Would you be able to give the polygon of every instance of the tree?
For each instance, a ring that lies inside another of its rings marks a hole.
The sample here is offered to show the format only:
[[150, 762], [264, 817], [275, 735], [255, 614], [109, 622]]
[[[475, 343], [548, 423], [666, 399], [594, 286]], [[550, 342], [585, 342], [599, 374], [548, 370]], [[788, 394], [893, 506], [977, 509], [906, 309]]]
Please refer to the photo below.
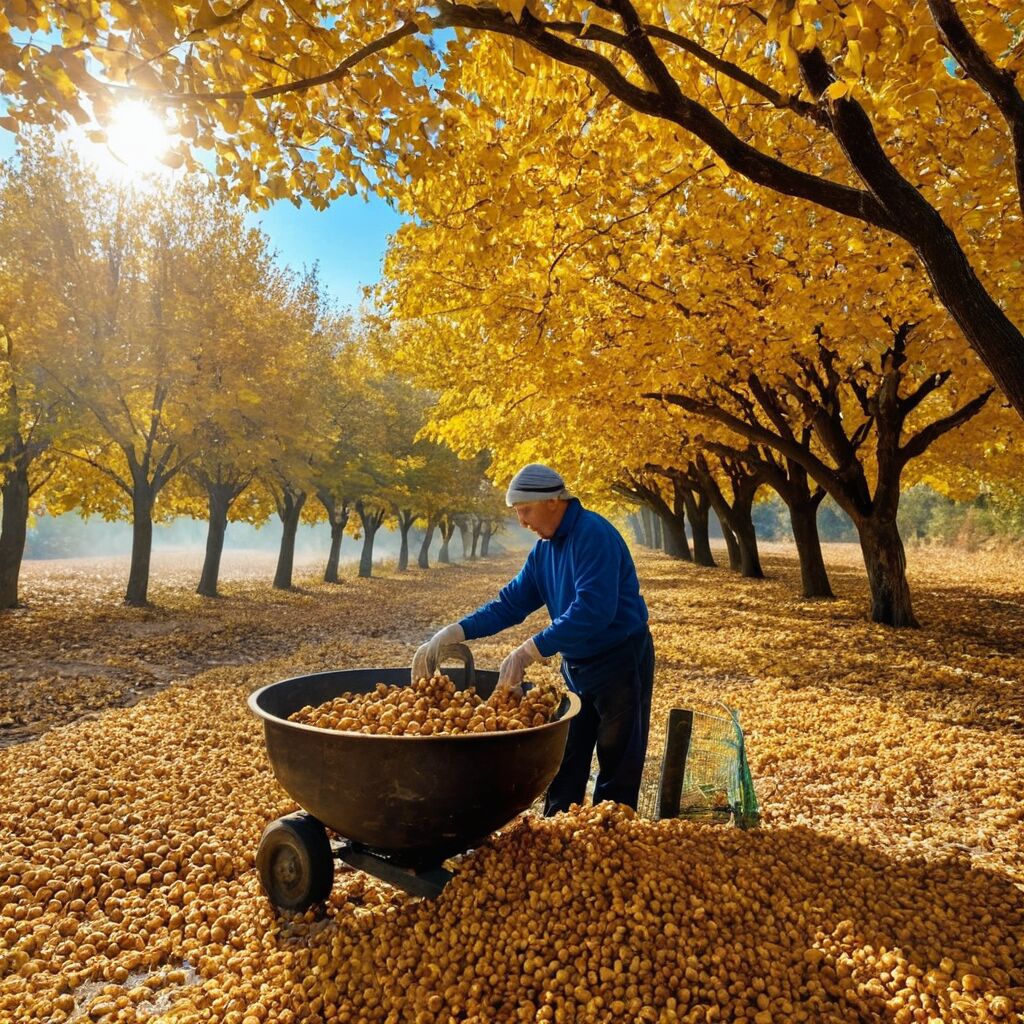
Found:
[[[847, 367], [819, 335], [817, 359], [797, 358], [802, 374], [786, 377], [778, 386], [766, 385], [756, 373], [748, 376], [746, 393], [727, 387], [716, 388], [716, 402], [680, 394], [651, 395], [725, 426], [756, 445], [765, 445], [799, 465], [838, 502], [858, 529], [871, 591], [871, 620], [893, 626], [917, 626], [905, 570], [905, 554], [896, 523], [903, 469], [942, 436], [962, 426], [981, 411], [993, 392], [990, 387], [941, 415], [932, 414], [910, 431], [906, 429], [927, 399], [950, 379], [950, 371], [928, 376], [907, 388], [907, 345], [913, 324], [903, 323], [893, 328], [891, 342], [876, 364]], [[860, 454], [870, 436], [876, 437], [871, 465]], [[854, 402], [842, 400], [847, 390]], [[854, 405], [860, 418], [851, 415]], [[812, 435], [818, 446], [808, 443]]]
[[97, 194], [92, 204], [81, 204], [67, 193], [60, 203], [38, 208], [34, 226], [57, 257], [33, 268], [55, 288], [62, 287], [73, 293], [75, 329], [58, 360], [44, 366], [49, 388], [76, 411], [75, 430], [64, 437], [61, 451], [79, 470], [66, 469], [48, 488], [47, 501], [54, 508], [76, 506], [114, 518], [130, 511], [133, 525], [132, 555], [125, 603], [139, 606], [147, 602], [153, 522], [157, 498], [194, 455], [193, 431], [206, 402], [192, 354], [197, 338], [202, 338], [214, 297], [202, 281], [202, 271], [234, 245], [238, 222], [204, 189], [186, 181], [163, 195], [117, 190]]
[[340, 409], [335, 406], [339, 379], [338, 362], [349, 340], [347, 320], [336, 318], [319, 280], [315, 265], [291, 286], [283, 312], [284, 320], [267, 374], [270, 387], [268, 398], [280, 412], [264, 439], [260, 483], [269, 495], [282, 523], [282, 538], [272, 587], [286, 590], [292, 587], [295, 541], [300, 520], [315, 521], [317, 514], [307, 500], [318, 488], [333, 491], [324, 474], [337, 452]]
[[488, 486], [482, 476], [482, 468], [479, 463], [460, 459], [449, 446], [423, 435], [417, 443], [417, 451], [423, 461], [416, 473], [414, 496], [416, 507], [426, 526], [416, 562], [421, 569], [429, 569], [429, 552], [436, 530], [442, 531], [442, 544], [437, 560], [443, 563], [450, 561], [448, 545], [455, 527], [454, 517], [457, 513], [481, 507], [485, 513], [494, 509], [493, 499], [489, 495]]
[[325, 512], [330, 531], [331, 542], [323, 581], [335, 584], [340, 583], [339, 568], [341, 543], [350, 523], [354, 500], [364, 485], [361, 475], [361, 451], [367, 443], [368, 430], [376, 431], [374, 419], [378, 411], [374, 405], [375, 392], [367, 385], [375, 370], [363, 350], [363, 339], [357, 335], [347, 317], [336, 317], [333, 333], [345, 341], [337, 349], [319, 388], [321, 407], [317, 415], [324, 426], [326, 445], [314, 468], [315, 494]]
[[273, 454], [266, 444], [281, 417], [289, 414], [282, 404], [276, 374], [275, 352], [288, 332], [287, 315], [291, 278], [274, 265], [263, 233], [252, 230], [240, 234], [238, 245], [221, 254], [218, 278], [210, 285], [218, 290], [217, 301], [209, 312], [205, 337], [197, 341], [193, 354], [198, 370], [209, 385], [206, 394], [207, 405], [194, 430], [195, 455], [185, 469], [186, 477], [200, 490], [208, 521], [207, 545], [197, 593], [209, 597], [218, 597], [219, 570], [229, 518], [263, 522], [269, 514], [268, 503], [254, 493], [249, 501], [239, 504], [237, 499], [252, 486], [265, 460]]
[[399, 572], [407, 572], [409, 561], [409, 534], [414, 524], [422, 518], [421, 504], [424, 490], [433, 485], [431, 469], [432, 443], [418, 436], [425, 425], [429, 396], [391, 373], [384, 377], [394, 418], [388, 428], [389, 449], [393, 459], [394, 476], [390, 490], [391, 514], [399, 530], [400, 544], [397, 566]]
[[58, 363], [66, 339], [74, 324], [73, 313], [60, 289], [53, 291], [48, 279], [32, 269], [52, 257], [36, 227], [36, 205], [62, 201], [57, 181], [81, 180], [80, 167], [51, 149], [44, 153], [21, 149], [16, 164], [0, 163], [0, 610], [19, 605], [19, 583], [31, 502], [57, 468], [52, 449], [62, 430], [67, 430], [69, 409], [49, 387], [44, 367]]
[[364, 579], [372, 576], [373, 550], [377, 533], [386, 522], [394, 521], [402, 532], [398, 571], [404, 571], [408, 562], [408, 532], [420, 515], [421, 489], [431, 484], [430, 446], [416, 437], [423, 424], [427, 398], [380, 364], [380, 340], [374, 336], [371, 324], [362, 339], [364, 361], [359, 375], [349, 368], [344, 377], [360, 380], [362, 385], [358, 399], [350, 411], [343, 444], [344, 458], [336, 458], [331, 471], [336, 494], [344, 494], [358, 516], [363, 543], [358, 573]]
[[[787, 457], [778, 455], [770, 448], [750, 445], [740, 453], [744, 462], [755, 470], [764, 481], [780, 496], [787, 507], [801, 571], [802, 595], [807, 598], [833, 598], [833, 594], [824, 563], [817, 523], [817, 511], [827, 492], [819, 485], [811, 487], [807, 471], [804, 466]], [[809, 447], [811, 430], [805, 426], [801, 433], [801, 443]], [[722, 447], [719, 442], [712, 442], [706, 446], [713, 451], [720, 451]]]
[[[690, 421], [670, 426], [656, 418], [643, 430], [637, 428], [635, 383], [661, 378], [666, 392], [701, 391], [706, 405], [743, 391], [751, 375], [784, 385], [817, 357], [815, 338], [823, 332], [850, 374], [879, 372], [893, 311], [918, 325], [916, 350], [900, 369], [905, 394], [930, 395], [936, 373], [960, 393], [980, 371], [923, 284], [917, 262], [901, 243], [865, 232], [841, 246], [811, 242], [802, 260], [797, 256], [808, 224], [782, 220], [750, 195], [729, 197], [680, 176], [658, 192], [637, 190], [616, 207], [593, 173], [566, 195], [555, 167], [539, 166], [531, 174], [551, 205], [523, 204], [510, 223], [487, 221], [488, 188], [508, 180], [478, 173], [462, 182], [458, 207], [444, 174], [438, 174], [428, 194], [433, 219], [405, 226], [396, 238], [387, 268], [398, 286], [387, 293], [397, 311], [410, 317], [410, 364], [429, 366], [436, 339], [446, 337], [445, 373], [459, 382], [440, 397], [441, 416], [452, 422], [446, 436], [499, 436], [507, 449], [519, 439], [507, 422], [513, 409], [516, 422], [552, 421], [561, 457], [586, 437], [579, 462], [614, 474], [628, 452], [634, 467], [649, 464], [681, 470], [679, 450], [653, 457], [657, 430], [692, 436], [698, 431]], [[815, 503], [820, 501], [795, 463], [716, 432], [695, 446], [753, 468], [752, 459], [789, 500], [800, 545], [804, 591], [809, 594], [829, 593], [815, 527]], [[749, 502], [740, 502], [742, 526], [728, 524], [732, 511], [692, 459], [702, 491], [716, 501], [731, 561], [743, 561], [737, 531], [746, 539], [748, 570], [757, 574]], [[696, 229], [682, 245], [674, 231], [696, 214], [714, 224], [730, 215], [730, 202], [736, 206], [728, 231], [702, 238]], [[959, 444], [978, 453], [989, 450], [994, 422], [985, 418]], [[821, 443], [809, 433], [810, 413], [797, 415], [790, 426], [808, 447]], [[887, 529], [866, 539], [877, 562], [880, 545], [895, 547]], [[864, 415], [851, 390], [839, 406], [849, 416]], [[459, 159], [466, 166], [481, 162], [481, 150], [471, 150]], [[863, 468], [866, 479], [876, 473], [873, 453]], [[794, 331], [794, 317], [807, 316], [805, 331]], [[962, 424], [981, 408], [968, 401]], [[876, 602], [876, 614], [888, 615], [886, 599]], [[937, 419], [957, 411], [937, 405]], [[465, 241], [458, 249], [451, 244], [456, 231]]]
[[[524, 106], [538, 115], [555, 104], [579, 116], [534, 117], [531, 145], [515, 154], [525, 168], [542, 153], [558, 152], [563, 173], [598, 163], [608, 177], [636, 178], [668, 160], [704, 169], [727, 185], [731, 173], [745, 179], [762, 201], [769, 192], [794, 197], [905, 240], [918, 256], [939, 298], [1018, 412], [1024, 415], [1024, 338], [1013, 317], [1021, 311], [990, 268], [1004, 267], [1018, 250], [1024, 166], [1024, 101], [1014, 75], [1022, 52], [1012, 46], [1024, 15], [1013, 0], [857, 6], [854, 17], [811, 0], [727, 8], [696, 2], [674, 9], [624, 0], [525, 5], [519, 0], [480, 5], [438, 1], [421, 5], [328, 3], [313, 20], [284, 10], [263, 19], [247, 8], [219, 14], [206, 5], [176, 7], [170, 15], [154, 2], [98, 7], [65, 21], [62, 7], [51, 2], [13, 10], [0, 52], [7, 53], [5, 87], [13, 92], [5, 125], [105, 114], [118, 92], [155, 96], [175, 108], [184, 144], [215, 149], [218, 171], [238, 193], [260, 202], [303, 193], [320, 206], [339, 193], [375, 184], [413, 206], [431, 169], [450, 153], [460, 128], [471, 121], [496, 140]], [[597, 153], [591, 129], [610, 116], [621, 126], [619, 146]], [[20, 47], [14, 38], [61, 29], [64, 45]], [[441, 33], [441, 58], [427, 43]], [[951, 172], [966, 184], [950, 189]]]
[[504, 498], [504, 493], [492, 484], [485, 475], [492, 461], [491, 452], [481, 452], [477, 457], [475, 467], [477, 489], [472, 501], [471, 512], [473, 523], [473, 540], [472, 555], [478, 552], [481, 559], [489, 557], [490, 540], [508, 519], [509, 511]]
[[[693, 561], [685, 531], [685, 506], [682, 484], [678, 477], [668, 473], [662, 473], [663, 481], [651, 473], [625, 471], [620, 480], [613, 485], [613, 490], [630, 500], [645, 506], [662, 520], [665, 540], [665, 550], [668, 555], [687, 561]], [[669, 496], [664, 495], [665, 484], [670, 492]]]
[[[740, 572], [745, 578], [763, 579], [752, 515], [753, 502], [758, 490], [766, 480], [757, 465], [751, 465], [740, 455], [721, 453], [717, 456], [717, 473], [701, 452], [694, 460], [695, 474], [719, 519], [727, 545], [731, 568]], [[723, 477], [726, 483], [724, 490], [719, 479]]]

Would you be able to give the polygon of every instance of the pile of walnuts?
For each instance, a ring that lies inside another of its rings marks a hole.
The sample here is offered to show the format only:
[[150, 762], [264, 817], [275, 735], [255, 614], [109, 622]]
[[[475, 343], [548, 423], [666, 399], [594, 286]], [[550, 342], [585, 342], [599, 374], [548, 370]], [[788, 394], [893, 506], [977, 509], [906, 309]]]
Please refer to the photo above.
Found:
[[499, 689], [486, 701], [477, 694], [473, 686], [460, 691], [448, 676], [435, 672], [434, 676], [421, 678], [410, 686], [378, 684], [370, 693], [346, 693], [315, 707], [307, 706], [289, 716], [292, 721], [324, 728], [367, 734], [406, 736], [455, 735], [517, 730], [545, 725], [555, 717], [562, 698], [561, 690], [550, 684], [535, 686], [521, 694], [514, 690]]

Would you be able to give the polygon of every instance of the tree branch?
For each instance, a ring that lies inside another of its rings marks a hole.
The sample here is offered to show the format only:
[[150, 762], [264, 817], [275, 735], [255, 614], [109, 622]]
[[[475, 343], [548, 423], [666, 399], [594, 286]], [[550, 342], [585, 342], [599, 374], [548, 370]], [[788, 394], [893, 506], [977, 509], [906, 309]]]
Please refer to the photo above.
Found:
[[659, 393], [642, 393], [641, 398], [655, 399], [677, 405], [694, 414], [717, 422], [750, 441], [771, 447], [805, 468], [810, 475], [831, 493], [838, 496], [843, 491], [843, 481], [836, 472], [827, 466], [810, 451], [799, 444], [792, 438], [779, 435], [760, 425], [746, 423], [738, 417], [712, 404], [699, 401], [685, 395], [663, 392]]
[[54, 475], [57, 469], [57, 464], [52, 464], [44, 475], [34, 484], [30, 485], [28, 493], [30, 498], [34, 496]]
[[951, 0], [928, 0], [929, 9], [942, 41], [970, 78], [978, 85], [997, 107], [1005, 120], [1010, 131], [1014, 153], [1014, 161], [1019, 203], [1024, 213], [1024, 99], [1016, 85], [1016, 72], [1006, 68], [999, 68], [982, 48], [967, 28]]
[[866, 440], [870, 433], [875, 421], [874, 416], [868, 415], [866, 419], [859, 424], [850, 437], [849, 443], [853, 453], [856, 453]]
[[159, 99], [163, 102], [180, 104], [203, 103], [218, 100], [243, 102], [248, 99], [264, 99], [289, 93], [303, 91], [340, 80], [346, 76], [351, 69], [367, 58], [386, 49], [403, 38], [415, 34], [419, 29], [415, 22], [406, 21], [399, 27], [356, 50], [332, 69], [320, 75], [256, 89], [215, 92], [165, 92], [134, 86], [125, 86], [109, 83], [102, 83], [108, 87], [138, 95]]
[[899, 401], [900, 410], [904, 418], [920, 404], [928, 395], [942, 387], [951, 375], [952, 371], [944, 370], [926, 378], [913, 393]]
[[437, 27], [461, 27], [497, 33], [517, 38], [560, 63], [580, 68], [600, 82], [618, 99], [639, 112], [677, 124], [703, 141], [734, 170], [756, 183], [787, 195], [802, 198], [889, 231], [897, 232], [897, 222], [869, 192], [838, 184], [828, 179], [800, 171], [761, 152], [741, 139], [702, 105], [681, 93], [646, 39], [638, 38], [635, 44], [637, 54], [650, 54], [650, 60], [645, 59], [643, 70], [654, 82], [665, 83], [666, 93], [646, 90], [630, 82], [611, 61], [590, 49], [573, 45], [547, 30], [545, 23], [526, 13], [518, 24], [511, 15], [489, 7], [478, 8], [443, 0], [437, 0], [441, 14], [432, 22]]
[[[779, 109], [789, 109], [822, 127], [828, 127], [828, 119], [820, 107], [792, 96], [785, 96], [732, 62], [725, 60], [689, 38], [666, 28], [644, 23], [643, 30], [648, 37], [662, 40], [697, 58], [707, 66], [749, 89]], [[626, 36], [602, 26], [577, 22], [545, 22], [548, 31], [560, 32], [573, 35], [579, 39], [606, 43], [620, 49], [626, 49]]]
[[[795, 440], [791, 427], [782, 409], [775, 391], [766, 387], [756, 374], [751, 374], [748, 379], [748, 385], [755, 398], [777, 430], [780, 436], [791, 440]], [[804, 446], [809, 447], [809, 438]]]
[[912, 459], [922, 454], [933, 442], [946, 433], [964, 424], [981, 410], [995, 389], [990, 388], [980, 394], [957, 411], [928, 425], [911, 438], [899, 450], [900, 464], [905, 465]]
[[109, 478], [130, 497], [133, 493], [133, 487], [119, 475], [109, 468], [89, 457], [76, 452], [54, 447], [54, 451], [67, 457], [76, 459], [89, 465]]

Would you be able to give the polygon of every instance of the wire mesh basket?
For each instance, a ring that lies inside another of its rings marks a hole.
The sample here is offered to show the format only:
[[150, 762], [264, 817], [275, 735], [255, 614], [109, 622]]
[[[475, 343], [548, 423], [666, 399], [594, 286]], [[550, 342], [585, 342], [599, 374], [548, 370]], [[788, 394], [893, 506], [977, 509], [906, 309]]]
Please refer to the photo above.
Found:
[[717, 822], [731, 822], [744, 829], [759, 824], [760, 812], [745, 750], [744, 738], [737, 711], [721, 703], [715, 712], [681, 708], [670, 709], [666, 726], [664, 753], [659, 766], [658, 761], [649, 762], [641, 788], [638, 812], [651, 819], [683, 818]]

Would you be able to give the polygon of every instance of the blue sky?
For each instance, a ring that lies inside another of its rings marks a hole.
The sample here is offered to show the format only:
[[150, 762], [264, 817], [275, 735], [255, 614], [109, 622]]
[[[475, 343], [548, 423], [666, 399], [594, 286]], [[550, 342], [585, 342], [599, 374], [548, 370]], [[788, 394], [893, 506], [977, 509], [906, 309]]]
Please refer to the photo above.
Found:
[[[260, 225], [270, 238], [281, 262], [298, 269], [318, 261], [320, 265], [321, 279], [335, 300], [342, 306], [357, 306], [361, 299], [361, 286], [377, 282], [388, 237], [402, 224], [403, 218], [377, 197], [364, 198], [345, 196], [333, 202], [327, 210], [317, 211], [306, 203], [298, 208], [286, 201], [279, 201], [267, 210], [249, 214], [249, 222]], [[0, 129], [0, 160], [14, 154], [14, 135]]]
[[319, 261], [322, 280], [334, 298], [342, 305], [358, 305], [361, 298], [361, 286], [378, 281], [388, 236], [399, 227], [403, 219], [380, 199], [343, 196], [326, 210], [318, 212], [304, 203], [300, 209], [285, 201], [279, 201], [267, 210], [250, 215], [250, 220], [259, 225], [270, 238], [282, 261], [296, 268]]

